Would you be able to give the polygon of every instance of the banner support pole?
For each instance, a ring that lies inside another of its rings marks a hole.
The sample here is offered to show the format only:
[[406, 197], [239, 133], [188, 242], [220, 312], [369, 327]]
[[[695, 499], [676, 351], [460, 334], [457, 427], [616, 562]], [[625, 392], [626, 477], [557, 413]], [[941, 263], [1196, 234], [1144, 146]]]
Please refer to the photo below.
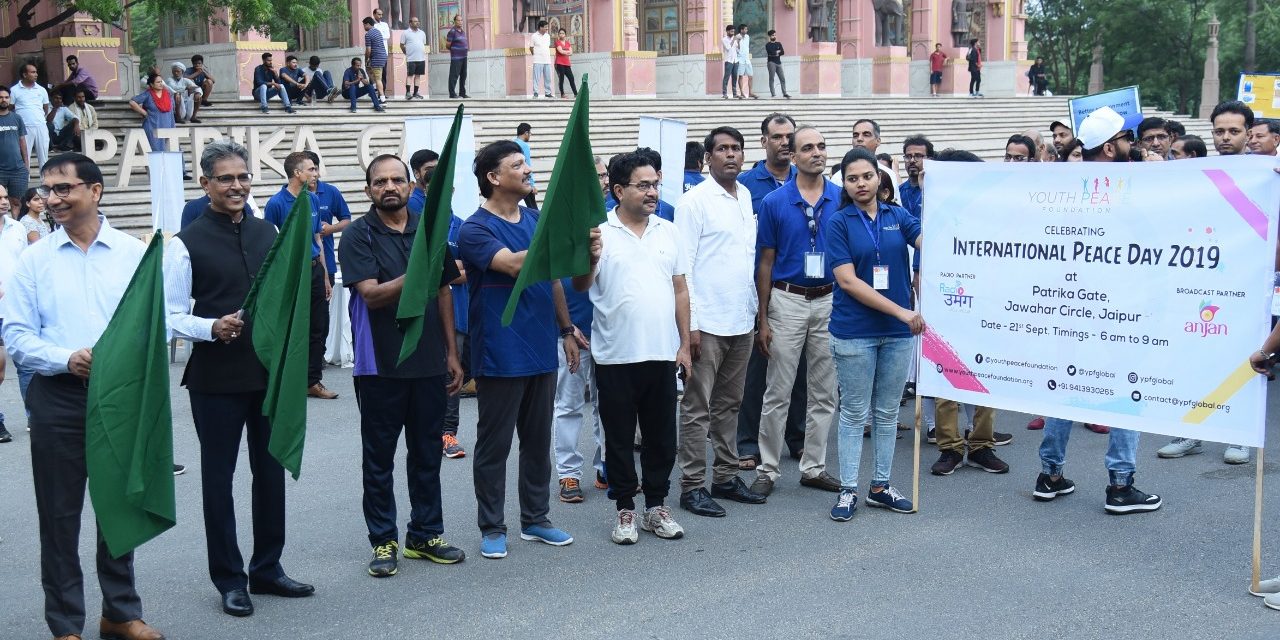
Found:
[[1251, 592], [1257, 593], [1260, 585], [1261, 575], [1261, 543], [1263, 498], [1264, 462], [1264, 447], [1259, 447], [1257, 451], [1253, 532], [1252, 551], [1252, 561]]
[[922, 415], [922, 400], [917, 388], [915, 398], [913, 452], [913, 472], [912, 487], [913, 513], [918, 513], [920, 509], [920, 470]]

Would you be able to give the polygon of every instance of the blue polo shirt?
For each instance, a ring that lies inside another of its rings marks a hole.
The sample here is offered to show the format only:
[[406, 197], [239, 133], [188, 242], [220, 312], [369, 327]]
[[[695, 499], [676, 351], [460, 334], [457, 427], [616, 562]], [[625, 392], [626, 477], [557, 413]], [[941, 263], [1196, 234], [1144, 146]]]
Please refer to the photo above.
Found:
[[[531, 156], [531, 151], [529, 143], [518, 137], [511, 139], [520, 147], [525, 160], [526, 165], [529, 165], [532, 169]], [[531, 173], [529, 178], [530, 184], [536, 184], [533, 174]]]
[[517, 253], [529, 248], [535, 231], [539, 214], [536, 210], [520, 206], [520, 222], [511, 223], [481, 207], [460, 226], [458, 237], [459, 252], [467, 272], [470, 297], [469, 322], [473, 376], [516, 377], [537, 375], [554, 372], [558, 367], [559, 332], [556, 323], [551, 282], [541, 282], [525, 289], [519, 301], [511, 325], [503, 327], [501, 318], [517, 279], [490, 268], [493, 257], [503, 248]]
[[185, 229], [188, 225], [196, 220], [200, 216], [211, 201], [207, 194], [193, 200], [187, 202], [184, 206], [183, 211], [181, 216], [180, 229]]
[[[468, 333], [469, 294], [467, 284], [460, 284], [450, 285], [453, 300], [455, 331], [462, 333]], [[459, 231], [463, 221], [456, 216], [452, 216], [447, 241], [453, 256], [458, 256], [458, 241]]]
[[[909, 179], [899, 185], [899, 194], [902, 200], [902, 206], [918, 219], [922, 219], [922, 188], [912, 185]], [[914, 254], [912, 262], [912, 267], [914, 271], [920, 271], [920, 254], [917, 250]]]
[[585, 338], [589, 340], [591, 336], [591, 329], [594, 313], [594, 307], [590, 300], [589, 292], [578, 292], [573, 287], [572, 278], [565, 278], [561, 281], [565, 293], [567, 306], [571, 322], [578, 328]]
[[685, 192], [689, 191], [692, 187], [702, 182], [706, 179], [702, 173], [697, 171], [688, 170], [684, 171], [683, 186], [683, 191]]
[[[279, 229], [283, 229], [284, 223], [297, 198], [289, 192], [287, 183], [274, 195], [268, 201], [264, 209], [264, 218]], [[319, 202], [317, 196], [309, 191], [305, 191], [311, 202], [312, 231], [313, 235], [312, 244], [312, 260], [320, 255], [320, 245], [315, 242], [314, 235], [320, 233], [321, 227], [319, 213]]]
[[753, 211], [758, 212], [762, 204], [764, 197], [778, 188], [787, 181], [794, 180], [797, 170], [794, 165], [790, 165], [788, 179], [781, 182], [768, 172], [765, 161], [758, 161], [750, 171], [739, 174], [738, 181], [746, 187], [751, 194], [752, 199]]
[[[903, 308], [911, 308], [911, 279], [907, 246], [915, 242], [921, 233], [919, 220], [901, 207], [880, 202], [876, 220], [872, 220], [851, 202], [828, 217], [825, 239], [828, 265], [833, 268], [846, 264], [852, 264], [859, 279], [873, 287], [873, 267], [878, 264], [889, 267], [888, 289], [879, 292]], [[838, 286], [834, 294], [829, 330], [832, 336], [841, 339], [891, 337], [912, 337], [908, 325], [895, 318], [860, 303]], [[878, 238], [879, 252], [873, 236]]]
[[758, 227], [757, 247], [773, 249], [777, 251], [772, 270], [771, 279], [806, 287], [822, 286], [833, 282], [831, 255], [826, 256], [825, 276], [821, 278], [805, 278], [804, 273], [804, 254], [811, 251], [822, 251], [825, 245], [827, 219], [839, 209], [841, 189], [825, 178], [823, 192], [811, 209], [814, 223], [811, 229], [806, 209], [811, 206], [801, 194], [794, 178], [765, 197], [757, 214]]
[[[659, 199], [655, 215], [669, 222], [674, 222], [675, 210], [674, 206], [664, 200]], [[604, 198], [605, 210], [611, 211], [618, 206], [618, 202], [611, 193], [607, 193]]]
[[[341, 221], [351, 219], [351, 213], [347, 204], [341, 193], [334, 185], [318, 181], [315, 196], [318, 202], [319, 219], [326, 224], [334, 224], [335, 220]], [[334, 235], [324, 235], [322, 239], [326, 262], [330, 276], [334, 275], [337, 270], [334, 247]]]
[[410, 212], [421, 213], [425, 206], [425, 200], [426, 196], [424, 191], [420, 187], [415, 185], [407, 204]]

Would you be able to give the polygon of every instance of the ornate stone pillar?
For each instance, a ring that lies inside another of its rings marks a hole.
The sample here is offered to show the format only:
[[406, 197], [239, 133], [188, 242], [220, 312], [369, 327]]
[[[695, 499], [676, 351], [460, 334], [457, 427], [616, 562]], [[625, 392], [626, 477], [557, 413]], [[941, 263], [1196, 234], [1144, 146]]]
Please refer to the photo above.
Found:
[[1204, 76], [1202, 82], [1199, 115], [1201, 119], [1208, 119], [1219, 100], [1220, 90], [1218, 71], [1218, 38], [1220, 23], [1214, 14], [1209, 23], [1209, 40], [1206, 52], [1206, 57], [1204, 69]]
[[810, 20], [808, 3], [804, 0], [797, 0], [797, 24], [802, 26], [801, 42], [797, 48], [800, 55], [800, 94], [808, 96], [837, 97], [843, 95], [842, 78], [842, 64], [838, 42], [810, 42], [807, 26]]
[[656, 51], [640, 51], [639, 39], [638, 0], [621, 0], [621, 41], [615, 44], [611, 53], [612, 91], [613, 96], [648, 97], [656, 96]]

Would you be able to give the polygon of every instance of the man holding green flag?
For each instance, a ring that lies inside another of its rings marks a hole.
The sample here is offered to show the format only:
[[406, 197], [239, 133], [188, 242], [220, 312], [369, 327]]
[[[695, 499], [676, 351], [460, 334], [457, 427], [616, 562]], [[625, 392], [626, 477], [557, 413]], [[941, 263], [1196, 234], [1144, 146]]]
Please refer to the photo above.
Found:
[[[97, 572], [102, 594], [101, 637], [108, 640], [162, 640], [164, 635], [141, 620], [141, 601], [135, 587], [132, 548], [173, 525], [172, 426], [165, 423], [168, 387], [156, 390], [157, 372], [112, 368], [112, 378], [126, 373], [135, 385], [132, 392], [113, 395], [90, 374], [101, 369], [95, 351], [120, 303], [145, 252], [143, 242], [111, 227], [97, 209], [104, 190], [101, 168], [83, 154], [67, 153], [53, 158], [41, 168], [41, 185], [36, 190], [59, 229], [21, 254], [13, 276], [4, 283], [3, 336], [7, 351], [16, 363], [35, 370], [26, 398], [30, 402], [31, 460], [40, 535], [41, 580], [45, 595], [45, 619], [54, 638], [81, 638], [84, 629], [85, 607], [78, 546], [85, 489], [90, 467], [95, 471], [94, 483], [104, 491], [115, 490], [114, 505], [127, 505], [120, 514], [98, 509]], [[100, 394], [94, 433], [112, 446], [87, 447], [89, 386]], [[148, 315], [141, 284], [132, 293], [129, 314]], [[121, 419], [125, 403], [136, 403], [132, 421]], [[104, 344], [109, 367], [120, 346]], [[98, 485], [99, 478], [116, 486]]]
[[404, 557], [451, 565], [465, 559], [464, 552], [444, 541], [440, 475], [441, 456], [440, 443], [447, 393], [456, 392], [462, 386], [462, 371], [456, 348], [449, 282], [460, 276], [447, 244], [455, 144], [461, 114], [459, 110], [436, 175], [427, 192], [425, 212], [411, 212], [407, 205], [413, 183], [408, 166], [395, 155], [376, 156], [366, 171], [366, 192], [372, 203], [370, 211], [347, 227], [339, 251], [344, 281], [352, 293], [349, 304], [355, 358], [353, 375], [361, 418], [363, 509], [373, 554], [367, 570], [372, 577], [388, 577], [398, 573], [399, 537], [393, 475], [397, 445], [403, 428], [406, 442], [410, 513], [403, 549]]
[[[279, 236], [271, 222], [246, 214], [244, 204], [251, 185], [246, 148], [233, 142], [217, 142], [206, 146], [201, 155], [201, 185], [210, 198], [204, 212], [170, 241], [165, 260], [165, 285], [169, 326], [173, 336], [194, 343], [182, 382], [189, 392], [192, 415], [200, 445], [203, 510], [210, 578], [221, 595], [223, 611], [232, 616], [249, 616], [255, 611], [249, 593], [306, 598], [315, 588], [288, 578], [280, 564], [285, 538], [285, 470], [269, 448], [281, 423], [262, 414], [270, 378], [255, 349], [260, 326], [275, 319], [258, 315], [245, 316], [239, 311], [256, 278], [271, 280], [268, 274], [258, 275], [278, 237], [285, 239], [276, 257], [287, 255], [289, 232], [306, 234], [310, 217], [304, 206], [290, 214], [301, 221], [297, 224], [286, 223], [286, 234]], [[252, 475], [252, 519], [254, 547], [247, 571], [238, 544], [232, 488], [243, 432], [245, 436]], [[301, 398], [304, 393], [300, 385], [286, 389]], [[305, 368], [305, 351], [298, 352]], [[305, 412], [295, 417], [305, 423]], [[287, 298], [283, 291], [274, 297]]]
[[578, 347], [559, 278], [586, 273], [590, 268], [589, 230], [604, 220], [603, 200], [587, 135], [587, 90], [578, 95], [554, 169], [542, 214], [519, 204], [532, 190], [531, 171], [519, 146], [508, 140], [494, 142], [477, 152], [474, 171], [484, 203], [459, 229], [458, 246], [467, 273], [471, 302], [469, 318], [473, 375], [476, 381], [479, 411], [473, 473], [481, 534], [481, 555], [487, 558], [504, 558], [508, 552], [504, 515], [506, 463], [514, 433], [520, 436], [519, 496], [521, 511], [521, 538], [558, 546], [572, 544], [572, 536], [551, 525], [548, 515], [552, 416], [558, 364], [556, 351], [557, 331], [570, 371], [578, 370]]

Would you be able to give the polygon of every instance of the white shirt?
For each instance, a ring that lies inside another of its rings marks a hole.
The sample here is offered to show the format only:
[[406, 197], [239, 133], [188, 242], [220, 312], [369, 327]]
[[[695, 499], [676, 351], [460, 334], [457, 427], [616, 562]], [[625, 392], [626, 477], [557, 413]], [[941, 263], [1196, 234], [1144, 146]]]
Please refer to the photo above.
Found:
[[11, 96], [15, 111], [24, 121], [28, 128], [37, 126], [41, 127], [45, 126], [46, 106], [52, 106], [46, 89], [37, 83], [28, 88], [20, 81], [10, 87]]
[[191, 314], [192, 267], [189, 253], [181, 239], [174, 237], [166, 243], [163, 264], [164, 286], [166, 305], [166, 321], [171, 337], [197, 341], [213, 341], [212, 329], [216, 318], [203, 318]]
[[749, 34], [744, 34], [740, 36], [738, 55], [738, 61], [749, 61], [751, 58]]
[[722, 43], [723, 61], [726, 63], [736, 63], [738, 60], [738, 48], [733, 36], [722, 36]]
[[[0, 291], [4, 291], [17, 266], [20, 255], [27, 245], [27, 234], [24, 226], [9, 215], [3, 215], [3, 222], [0, 228]], [[0, 314], [4, 310], [0, 308]]]
[[674, 361], [679, 345], [673, 276], [688, 274], [688, 264], [678, 227], [652, 214], [642, 235], [637, 236], [621, 223], [615, 207], [601, 226], [602, 252], [589, 293], [594, 309], [591, 339], [593, 360], [600, 364], [624, 364], [651, 361]]
[[82, 251], [68, 236], [64, 228], [60, 228], [22, 253], [11, 281], [0, 304], [4, 310], [3, 336], [8, 352], [17, 362], [45, 376], [68, 373], [67, 361], [75, 351], [93, 346], [107, 326], [145, 251], [144, 242], [111, 227], [100, 213], [101, 230], [87, 251]]
[[754, 278], [757, 228], [750, 193], [744, 185], [735, 180], [736, 198], [719, 185], [712, 177], [683, 194], [676, 204], [675, 216], [689, 265], [688, 285], [691, 307], [690, 330], [707, 332], [719, 336], [734, 336], [749, 333], [754, 327], [758, 301]]
[[384, 21], [378, 21], [374, 23], [373, 27], [379, 31], [383, 37], [384, 44], [389, 54], [392, 41], [390, 36], [391, 34], [388, 23]]
[[532, 64], [552, 64], [551, 43], [551, 38], [550, 33], [535, 33], [531, 36], [531, 46], [533, 50], [532, 59]]
[[173, 93], [177, 95], [180, 100], [190, 95], [202, 95], [203, 91], [192, 79], [183, 76], [175, 80], [171, 75], [163, 79], [165, 83]]
[[52, 121], [52, 125], [55, 133], [61, 133], [65, 127], [69, 126], [73, 122], [79, 118], [66, 106], [61, 106], [55, 113]]
[[425, 49], [426, 43], [426, 32], [420, 29], [416, 30], [410, 29], [402, 32], [401, 39], [401, 44], [407, 62], [424, 62], [426, 59]]

